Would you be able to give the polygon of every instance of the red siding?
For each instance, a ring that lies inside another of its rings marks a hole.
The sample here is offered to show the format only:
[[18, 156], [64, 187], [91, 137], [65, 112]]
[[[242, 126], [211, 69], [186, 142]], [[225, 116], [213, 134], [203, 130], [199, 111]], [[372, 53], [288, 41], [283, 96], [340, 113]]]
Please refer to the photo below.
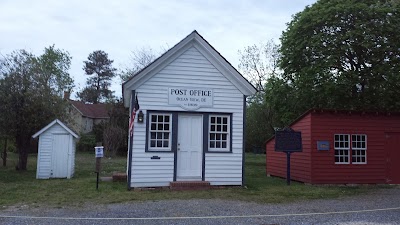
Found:
[[[310, 183], [311, 181], [311, 154], [310, 150], [311, 130], [311, 115], [309, 114], [302, 119], [297, 122], [290, 127], [296, 131], [301, 131], [302, 133], [303, 152], [296, 152], [291, 154], [291, 179], [303, 182]], [[266, 146], [266, 164], [267, 166], [266, 171], [268, 175], [277, 176], [286, 178], [286, 160], [286, 154], [282, 152], [275, 152], [275, 140], [273, 139], [268, 142]]]
[[385, 146], [387, 149], [387, 165], [388, 163], [386, 174], [387, 172], [387, 182], [391, 183], [400, 184], [400, 153], [399, 149], [400, 143], [400, 133], [386, 133], [387, 143], [386, 141]]
[[[311, 148], [313, 161], [312, 168], [312, 183], [321, 183], [325, 184], [334, 183], [386, 183], [386, 152], [384, 147], [386, 140], [385, 131], [400, 128], [400, 118], [397, 116], [386, 116], [381, 114], [343, 113], [315, 113], [310, 114], [312, 115], [312, 144]], [[334, 134], [367, 134], [367, 164], [335, 164], [334, 157]], [[329, 141], [330, 147], [330, 151], [317, 151], [317, 141], [322, 140]]]
[[[293, 179], [308, 183], [323, 184], [364, 183], [377, 183], [396, 182], [388, 179], [388, 174], [394, 174], [391, 170], [398, 169], [398, 167], [393, 167], [388, 169], [390, 158], [389, 150], [385, 145], [390, 133], [400, 132], [400, 115], [390, 115], [366, 113], [334, 112], [314, 112], [312, 111], [291, 126], [295, 130], [302, 131], [303, 143], [303, 152], [292, 154], [291, 174]], [[334, 134], [363, 134], [367, 135], [367, 164], [335, 164], [334, 149]], [[284, 153], [274, 152], [274, 140], [267, 142], [267, 174], [283, 177], [286, 177], [286, 159]], [[329, 141], [330, 147], [329, 151], [317, 151], [317, 141]]]

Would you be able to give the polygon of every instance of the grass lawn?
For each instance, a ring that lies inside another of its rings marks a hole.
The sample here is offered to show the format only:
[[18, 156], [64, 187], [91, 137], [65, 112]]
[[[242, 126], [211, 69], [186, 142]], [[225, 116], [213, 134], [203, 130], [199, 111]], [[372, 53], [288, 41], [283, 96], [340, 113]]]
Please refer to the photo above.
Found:
[[[42, 206], [61, 207], [65, 205], [79, 206], [87, 203], [101, 204], [137, 201], [171, 199], [189, 199], [193, 198], [208, 199], [214, 198], [251, 201], [266, 203], [288, 202], [311, 199], [334, 198], [362, 193], [378, 188], [385, 188], [389, 186], [368, 186], [350, 187], [328, 186], [312, 186], [294, 182], [288, 187], [285, 179], [266, 177], [265, 172], [265, 155], [247, 154], [245, 170], [246, 176], [246, 188], [237, 187], [202, 191], [177, 191], [161, 190], [127, 191], [127, 184], [119, 182], [100, 182], [98, 191], [96, 191], [96, 176], [94, 172], [95, 164], [94, 154], [84, 153], [76, 153], [75, 176], [71, 179], [36, 180], [36, 155], [28, 155], [28, 171], [15, 171], [18, 156], [10, 152], [7, 167], [0, 166], [0, 206], [20, 205], [24, 204]], [[101, 176], [110, 176], [113, 171], [126, 171], [126, 157], [117, 157], [111, 159], [103, 158]]]

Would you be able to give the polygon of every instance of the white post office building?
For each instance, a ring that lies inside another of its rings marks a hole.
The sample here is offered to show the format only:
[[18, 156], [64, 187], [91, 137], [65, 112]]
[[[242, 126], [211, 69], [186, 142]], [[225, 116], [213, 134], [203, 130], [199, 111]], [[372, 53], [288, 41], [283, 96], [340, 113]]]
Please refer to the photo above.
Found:
[[125, 107], [130, 107], [130, 112], [135, 109], [136, 115], [133, 125], [133, 131], [129, 138], [127, 169], [128, 188], [169, 186], [173, 182], [185, 181], [192, 182], [202, 181], [208, 182], [212, 185], [243, 185], [244, 179], [244, 144], [246, 96], [255, 94], [256, 89], [196, 31], [193, 32], [149, 65], [123, 84], [123, 95]]

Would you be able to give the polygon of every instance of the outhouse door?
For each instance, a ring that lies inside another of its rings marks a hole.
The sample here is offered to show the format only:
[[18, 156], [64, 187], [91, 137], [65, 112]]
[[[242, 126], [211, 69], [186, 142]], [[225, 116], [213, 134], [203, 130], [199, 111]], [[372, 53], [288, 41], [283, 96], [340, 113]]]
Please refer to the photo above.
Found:
[[202, 152], [203, 130], [203, 119], [202, 115], [184, 114], [180, 114], [178, 117], [178, 132], [177, 155], [177, 180], [202, 181], [202, 159], [203, 155]]
[[52, 161], [51, 177], [54, 178], [66, 178], [68, 175], [68, 160], [69, 142], [70, 135], [66, 134], [54, 134], [53, 137]]
[[387, 160], [386, 158], [387, 166], [387, 182], [391, 184], [400, 184], [400, 172], [399, 174], [400, 168], [400, 133], [386, 133], [386, 141], [385, 148], [387, 152]]

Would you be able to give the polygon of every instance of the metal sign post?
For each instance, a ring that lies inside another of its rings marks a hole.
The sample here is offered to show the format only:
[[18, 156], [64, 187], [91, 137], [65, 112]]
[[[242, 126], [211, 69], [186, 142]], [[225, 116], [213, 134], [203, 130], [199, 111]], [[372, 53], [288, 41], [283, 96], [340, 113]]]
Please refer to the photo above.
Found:
[[290, 185], [290, 180], [291, 182], [290, 175], [290, 156], [291, 152], [289, 151], [284, 152], [286, 153], [287, 157], [287, 185]]
[[103, 152], [104, 147], [102, 146], [96, 146], [95, 149], [95, 153], [96, 163], [95, 172], [97, 176], [96, 183], [96, 190], [98, 190], [99, 180], [99, 175], [101, 168], [101, 159], [103, 156], [104, 155]]
[[296, 152], [302, 152], [302, 145], [301, 132], [294, 131], [290, 128], [288, 128], [283, 130], [275, 132], [275, 151], [279, 152], [283, 152], [286, 153], [287, 157], [287, 185], [290, 185], [291, 178], [290, 175], [290, 157], [291, 153]]

